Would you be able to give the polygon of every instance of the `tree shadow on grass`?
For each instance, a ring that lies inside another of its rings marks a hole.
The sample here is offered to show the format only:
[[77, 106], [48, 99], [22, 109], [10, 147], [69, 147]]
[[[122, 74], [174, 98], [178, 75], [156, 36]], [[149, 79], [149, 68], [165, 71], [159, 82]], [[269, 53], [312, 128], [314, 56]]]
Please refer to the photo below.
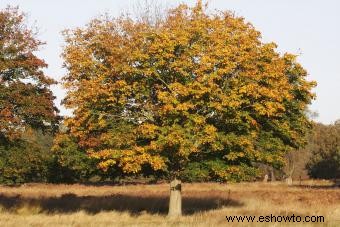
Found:
[[303, 189], [336, 189], [340, 187], [340, 186], [335, 184], [333, 185], [294, 185], [290, 187], [293, 187]]
[[[160, 214], [166, 214], [168, 210], [168, 197], [164, 195], [152, 196], [151, 195], [145, 196], [121, 194], [116, 194], [101, 196], [79, 196], [75, 194], [68, 193], [58, 197], [43, 197], [37, 198], [23, 197], [19, 195], [15, 196], [0, 194], [0, 204], [6, 211], [15, 213], [21, 207], [39, 207], [41, 213], [71, 213], [79, 211], [84, 211], [91, 214], [95, 214], [104, 211], [108, 211], [129, 212], [134, 215], [137, 215], [141, 213]], [[199, 197], [185, 196], [183, 199], [183, 214], [190, 215], [199, 212], [206, 211], [231, 206], [242, 206], [243, 204], [238, 201], [217, 196]]]

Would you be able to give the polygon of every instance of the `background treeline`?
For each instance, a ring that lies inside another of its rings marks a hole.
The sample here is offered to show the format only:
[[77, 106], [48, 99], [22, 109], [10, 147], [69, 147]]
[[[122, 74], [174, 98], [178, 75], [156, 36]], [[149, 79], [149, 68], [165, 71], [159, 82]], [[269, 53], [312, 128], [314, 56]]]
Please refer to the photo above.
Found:
[[[5, 184], [15, 184], [29, 182], [70, 183], [81, 182], [94, 182], [115, 181], [130, 180], [131, 176], [112, 170], [104, 173], [96, 168], [96, 160], [89, 158], [86, 153], [80, 150], [75, 142], [68, 138], [63, 141], [62, 145], [62, 149], [54, 150], [52, 146], [53, 142], [53, 136], [36, 130], [30, 130], [25, 133], [24, 139], [7, 143], [1, 140], [0, 147], [0, 183]], [[340, 122], [338, 119], [334, 124], [326, 125], [319, 123], [315, 124], [312, 131], [309, 136], [307, 146], [303, 149], [291, 152], [286, 157], [286, 166], [281, 169], [275, 169], [276, 178], [279, 180], [291, 175], [295, 180], [309, 178], [332, 179], [340, 177]], [[184, 172], [183, 179], [188, 182], [207, 181], [211, 181], [215, 180], [209, 174], [207, 163], [191, 163]], [[133, 179], [148, 180], [166, 179], [166, 173], [161, 173], [157, 175], [145, 168], [141, 174]], [[259, 178], [266, 174], [267, 168], [263, 166], [259, 174]]]

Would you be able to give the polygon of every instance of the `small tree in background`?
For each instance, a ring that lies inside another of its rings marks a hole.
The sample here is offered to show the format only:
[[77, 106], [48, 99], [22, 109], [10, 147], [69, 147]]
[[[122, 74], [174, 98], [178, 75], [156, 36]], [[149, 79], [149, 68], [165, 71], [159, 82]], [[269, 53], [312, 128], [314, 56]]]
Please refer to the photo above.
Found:
[[310, 145], [308, 146], [312, 155], [310, 160], [307, 165], [307, 168], [310, 176], [314, 178], [329, 179], [335, 179], [340, 178], [340, 122], [338, 119], [334, 124], [328, 125], [324, 125], [320, 123], [316, 124], [311, 139]]
[[68, 73], [64, 78], [64, 84], [68, 91], [65, 104], [74, 110], [74, 115], [64, 121], [68, 129], [67, 134], [76, 138], [78, 145], [92, 157], [100, 160], [98, 167], [104, 170], [111, 168], [121, 169], [124, 173], [138, 173], [147, 165], [154, 170], [166, 172], [170, 180], [170, 196], [169, 215], [181, 215], [181, 179], [184, 172], [194, 168], [204, 168], [204, 173], [211, 179], [218, 179], [222, 181], [238, 181], [250, 179], [256, 175], [258, 169], [252, 164], [259, 162], [274, 166], [282, 166], [285, 154], [293, 148], [298, 148], [305, 143], [304, 136], [311, 125], [304, 112], [313, 97], [311, 90], [315, 83], [305, 81], [306, 72], [296, 61], [294, 55], [288, 54], [280, 55], [275, 51], [276, 45], [272, 43], [262, 43], [260, 33], [242, 19], [226, 12], [208, 16], [200, 0], [195, 7], [191, 8], [186, 5], [181, 5], [167, 12], [164, 20], [153, 23], [133, 20], [125, 17], [113, 19], [101, 18], [93, 20], [84, 28], [65, 31], [66, 46], [63, 55]]
[[8, 185], [19, 184], [29, 182], [46, 182], [50, 180], [50, 166], [53, 161], [53, 157], [50, 151], [53, 139], [52, 135], [46, 134], [45, 135], [39, 131], [29, 129], [24, 132], [21, 138], [14, 141], [0, 140], [0, 184], [10, 184]]

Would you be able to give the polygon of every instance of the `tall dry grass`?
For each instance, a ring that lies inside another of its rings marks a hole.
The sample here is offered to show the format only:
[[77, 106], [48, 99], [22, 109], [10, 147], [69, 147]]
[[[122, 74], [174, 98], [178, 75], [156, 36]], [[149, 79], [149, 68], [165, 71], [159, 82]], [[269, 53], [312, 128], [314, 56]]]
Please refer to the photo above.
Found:
[[[18, 187], [0, 187], [0, 226], [93, 226], [97, 227], [104, 226], [244, 226], [256, 225], [260, 223], [248, 223], [240, 224], [227, 222], [225, 215], [298, 215], [302, 216], [321, 215], [325, 216], [325, 223], [315, 223], [314, 226], [340, 226], [340, 189], [331, 187], [329, 182], [307, 182], [303, 185], [288, 186], [281, 183], [251, 183], [229, 184], [207, 183], [183, 185], [183, 206], [184, 216], [177, 219], [170, 219], [166, 216], [168, 205], [168, 184], [153, 185], [101, 186], [69, 185], [31, 184]], [[258, 226], [287, 226], [287, 223], [263, 223]], [[302, 226], [312, 226], [310, 224], [302, 224]], [[295, 222], [290, 226], [296, 226]]]

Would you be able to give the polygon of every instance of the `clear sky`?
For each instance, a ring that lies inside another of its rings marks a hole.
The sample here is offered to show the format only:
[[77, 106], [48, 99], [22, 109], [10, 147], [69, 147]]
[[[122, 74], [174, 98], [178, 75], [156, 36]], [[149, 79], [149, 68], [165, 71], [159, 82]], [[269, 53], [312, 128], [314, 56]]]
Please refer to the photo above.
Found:
[[[314, 91], [318, 97], [309, 108], [320, 115], [315, 119], [324, 123], [331, 123], [340, 118], [340, 0], [226, 0], [210, 0], [209, 9], [230, 10], [243, 17], [254, 25], [257, 30], [261, 31], [264, 42], [274, 41], [278, 44], [280, 53], [289, 52], [300, 55], [299, 61], [309, 73], [308, 79], [317, 81], [318, 85]], [[121, 12], [131, 11], [139, 0], [37, 0], [0, 0], [0, 9], [8, 5], [17, 6], [29, 16], [28, 23], [36, 25], [40, 30], [39, 38], [47, 43], [38, 54], [50, 65], [45, 73], [58, 80], [65, 74], [60, 56], [63, 43], [62, 30], [85, 25], [91, 19], [106, 12], [113, 16], [118, 16]], [[60, 87], [53, 87], [53, 91], [57, 97], [56, 102], [63, 115], [70, 114], [59, 104], [65, 93]], [[196, 0], [157, 0], [173, 7], [181, 2], [193, 5]]]

